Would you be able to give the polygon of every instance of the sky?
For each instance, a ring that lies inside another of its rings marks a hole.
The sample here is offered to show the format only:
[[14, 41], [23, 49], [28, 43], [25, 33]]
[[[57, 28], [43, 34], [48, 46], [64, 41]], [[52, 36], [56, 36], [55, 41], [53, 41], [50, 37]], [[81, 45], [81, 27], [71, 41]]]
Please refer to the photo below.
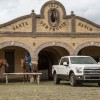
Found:
[[[47, 2], [48, 1], [50, 0], [0, 0], [0, 24], [2, 24], [10, 21], [16, 18], [26, 15], [30, 14], [32, 10], [34, 10], [36, 14], [40, 14], [41, 6], [42, 8], [43, 4]], [[62, 3], [66, 10], [66, 14], [69, 15], [70, 15], [71, 11], [74, 11], [75, 15], [86, 18], [87, 19], [99, 25], [100, 25], [100, 0], [56, 0], [59, 1], [61, 3]]]

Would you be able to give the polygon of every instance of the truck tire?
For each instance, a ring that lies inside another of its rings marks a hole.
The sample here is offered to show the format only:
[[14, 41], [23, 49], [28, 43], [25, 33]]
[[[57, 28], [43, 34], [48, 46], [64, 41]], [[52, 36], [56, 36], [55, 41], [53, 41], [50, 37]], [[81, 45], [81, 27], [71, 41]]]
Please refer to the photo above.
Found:
[[59, 84], [60, 83], [60, 79], [59, 79], [57, 74], [54, 74], [54, 82], [55, 84]]
[[70, 85], [72, 86], [76, 86], [77, 85], [77, 81], [76, 81], [74, 73], [71, 73], [70, 76]]
[[100, 86], [100, 83], [98, 83], [98, 86]]

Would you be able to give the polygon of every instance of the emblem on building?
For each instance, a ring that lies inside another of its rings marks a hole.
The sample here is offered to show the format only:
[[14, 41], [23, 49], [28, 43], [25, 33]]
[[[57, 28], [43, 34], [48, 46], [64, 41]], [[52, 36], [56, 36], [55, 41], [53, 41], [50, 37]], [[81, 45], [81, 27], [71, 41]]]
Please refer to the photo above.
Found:
[[57, 9], [53, 8], [52, 8], [48, 11], [48, 19], [50, 26], [54, 27], [58, 25], [59, 23], [59, 11]]

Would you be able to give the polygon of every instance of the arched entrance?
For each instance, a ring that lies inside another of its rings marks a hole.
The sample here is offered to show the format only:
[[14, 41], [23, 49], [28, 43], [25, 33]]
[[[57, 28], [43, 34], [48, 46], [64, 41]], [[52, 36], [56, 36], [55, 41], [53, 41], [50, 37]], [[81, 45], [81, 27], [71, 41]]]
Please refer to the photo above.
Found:
[[[1, 49], [0, 50], [0, 59], [1, 59], [5, 58], [8, 62], [9, 63], [9, 67], [7, 71], [7, 72], [11, 73], [16, 72], [21, 72], [22, 71], [20, 59], [24, 58], [26, 53], [27, 52], [29, 52], [27, 50], [21, 47], [15, 46], [9, 46], [5, 47]], [[4, 71], [4, 69], [1, 70]]]
[[69, 51], [65, 49], [65, 48], [57, 46], [50, 46], [48, 47], [47, 47], [41, 50], [38, 55], [39, 59], [38, 60], [38, 70], [41, 70], [43, 74], [43, 77], [41, 78], [48, 79], [52, 79], [52, 65], [58, 64], [59, 61], [62, 56], [67, 56], [71, 54], [68, 52]]
[[[14, 72], [22, 72], [21, 64], [20, 59], [25, 57], [26, 52], [29, 52], [32, 56], [32, 49], [27, 45], [23, 43], [15, 41], [10, 41], [8, 42], [4, 42], [0, 44], [0, 59], [2, 59], [6, 58], [6, 60], [7, 60], [9, 64], [9, 68], [8, 68], [7, 72], [13, 73]], [[5, 72], [5, 68], [2, 67], [1, 69], [1, 73], [4, 73]], [[0, 76], [1, 78], [1, 74]]]
[[100, 47], [96, 46], [87, 46], [89, 47], [85, 47], [81, 49], [78, 53], [78, 55], [83, 55], [92, 56], [98, 63], [100, 60]]
[[73, 55], [85, 55], [92, 56], [97, 62], [100, 61], [100, 43], [98, 42], [90, 41], [92, 42], [89, 42], [82, 44], [79, 46], [77, 48], [74, 52]]

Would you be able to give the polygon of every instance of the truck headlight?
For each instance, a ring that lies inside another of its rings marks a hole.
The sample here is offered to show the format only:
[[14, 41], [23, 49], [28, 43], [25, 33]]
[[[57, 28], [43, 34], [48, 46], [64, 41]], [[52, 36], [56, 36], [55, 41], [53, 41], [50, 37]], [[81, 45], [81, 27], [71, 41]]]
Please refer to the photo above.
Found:
[[75, 70], [76, 68], [76, 73], [82, 73], [82, 67], [76, 67]]

